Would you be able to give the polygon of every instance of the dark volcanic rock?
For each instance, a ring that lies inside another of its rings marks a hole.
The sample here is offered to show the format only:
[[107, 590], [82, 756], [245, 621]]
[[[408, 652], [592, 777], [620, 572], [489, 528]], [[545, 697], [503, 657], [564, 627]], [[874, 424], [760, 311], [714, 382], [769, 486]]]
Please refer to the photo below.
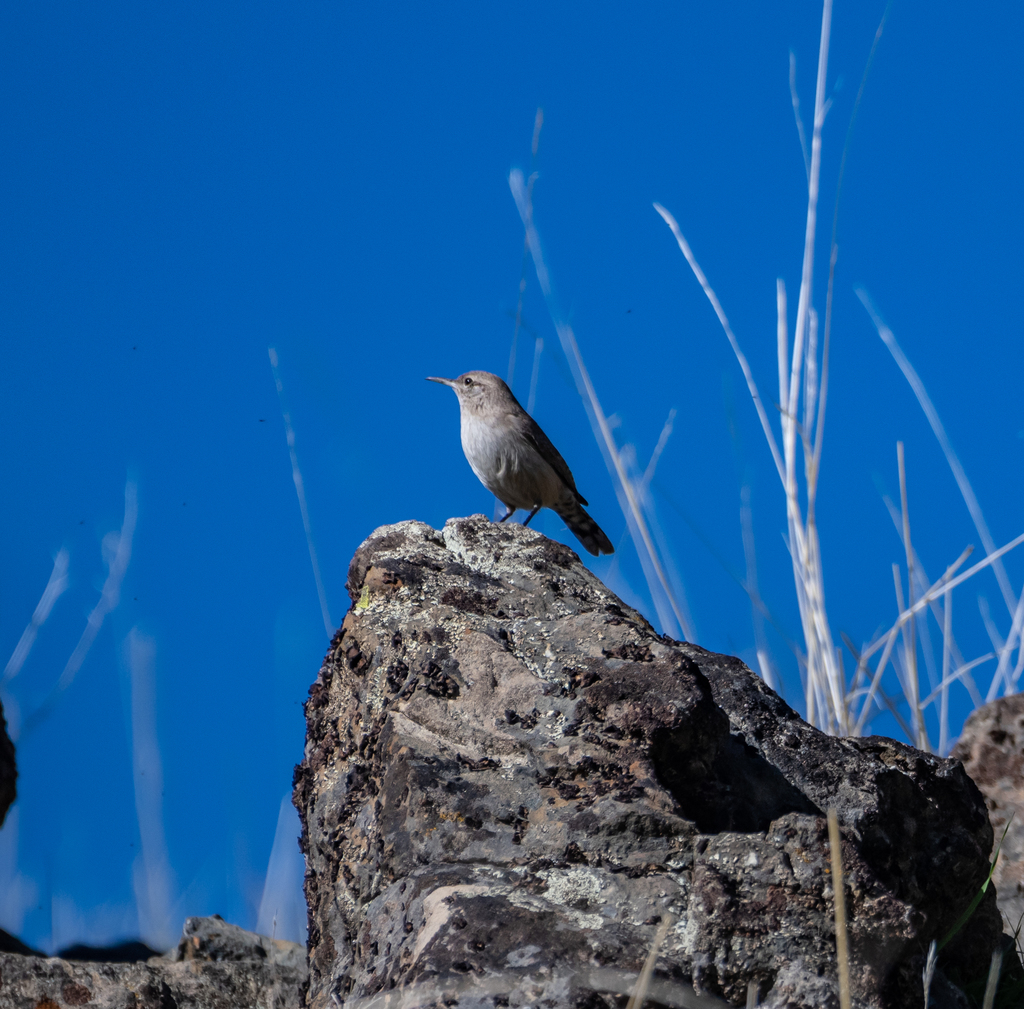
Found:
[[185, 922], [182, 935], [173, 958], [177, 961], [264, 962], [291, 969], [304, 970], [306, 958], [304, 947], [294, 942], [273, 939], [243, 929], [225, 921], [218, 915], [207, 917], [189, 917]]
[[[420, 1005], [601, 1007], [617, 1005], [615, 980], [640, 970], [660, 921], [671, 921], [658, 961], [659, 1004], [683, 1005], [694, 989], [742, 1005], [753, 980], [764, 1006], [815, 1009], [838, 1005], [830, 863], [824, 811], [834, 805], [841, 822], [855, 1002], [861, 1008], [921, 1005], [920, 963], [930, 940], [945, 935], [985, 878], [991, 831], [980, 794], [957, 761], [938, 759], [884, 738], [836, 739], [810, 727], [738, 660], [663, 638], [583, 567], [573, 551], [521, 526], [497, 525], [479, 516], [449, 521], [441, 533], [414, 521], [379, 529], [357, 551], [349, 572], [350, 610], [309, 693], [305, 759], [296, 770], [295, 800], [303, 821], [310, 950], [309, 1006], [325, 1009], [396, 990]], [[940, 954], [939, 970], [964, 979], [984, 974], [1001, 928], [991, 892], [963, 933]], [[932, 990], [955, 991], [941, 976]]]
[[32, 956], [44, 956], [41, 952], [35, 950], [28, 946], [15, 936], [0, 928], [0, 952], [15, 953]]
[[995, 700], [974, 712], [968, 719], [952, 754], [963, 762], [966, 770], [984, 794], [996, 842], [1005, 834], [993, 878], [1006, 931], [1012, 934], [1024, 920], [1024, 693]]
[[[60, 959], [79, 961], [117, 963], [130, 963], [144, 961], [161, 954], [140, 941], [129, 941], [111, 946], [97, 947], [81, 944], [76, 944], [59, 951], [57, 955]], [[30, 952], [34, 955], [41, 955], [27, 950], [10, 950], [14, 952]]]
[[100, 962], [0, 953], [0, 1009], [62, 1009], [65, 1005], [114, 1009], [299, 1009], [306, 978], [304, 947], [255, 935], [215, 918], [188, 918], [175, 960], [155, 956], [143, 962]]
[[0, 825], [3, 824], [7, 811], [16, 798], [16, 783], [17, 775], [14, 746], [7, 733], [6, 721], [4, 717], [2, 705], [0, 705]]

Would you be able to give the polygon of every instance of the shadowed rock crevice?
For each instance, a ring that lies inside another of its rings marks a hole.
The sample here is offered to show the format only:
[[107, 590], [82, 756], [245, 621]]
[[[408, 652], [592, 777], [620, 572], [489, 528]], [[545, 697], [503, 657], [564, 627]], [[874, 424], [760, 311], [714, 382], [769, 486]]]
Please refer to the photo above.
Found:
[[[856, 1009], [890, 1009], [921, 1003], [921, 956], [952, 926], [986, 872], [991, 833], [980, 796], [959, 765], [886, 740], [834, 739], [810, 727], [738, 660], [663, 638], [581, 565], [572, 551], [531, 530], [478, 517], [450, 520], [441, 532], [412, 521], [378, 530], [359, 548], [348, 573], [352, 605], [309, 694], [305, 756], [294, 777], [307, 863], [311, 1009], [392, 991], [425, 1003], [477, 1007], [617, 1005], [624, 980], [643, 965], [659, 920], [671, 919], [655, 979], [743, 1004], [751, 980], [769, 1009], [816, 1009], [837, 1003], [831, 867], [824, 809], [834, 805], [840, 818]], [[969, 932], [945, 950], [939, 964], [964, 976], [983, 975], [1000, 929], [991, 892], [976, 910]]]
[[697, 761], [683, 759], [670, 734], [666, 733], [654, 741], [652, 757], [659, 778], [673, 794], [684, 817], [693, 821], [703, 835], [729, 831], [745, 833], [764, 833], [773, 821], [790, 813], [822, 815], [821, 811], [775, 767], [739, 736], [730, 734], [723, 739], [708, 768], [695, 773]]

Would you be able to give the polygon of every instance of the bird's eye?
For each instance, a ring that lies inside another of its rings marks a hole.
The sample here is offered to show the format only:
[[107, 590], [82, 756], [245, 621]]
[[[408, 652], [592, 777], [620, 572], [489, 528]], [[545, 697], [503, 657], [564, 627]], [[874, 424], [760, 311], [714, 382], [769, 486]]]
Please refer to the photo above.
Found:
[[473, 383], [472, 379], [468, 377], [464, 379], [464, 385], [468, 387], [472, 385]]

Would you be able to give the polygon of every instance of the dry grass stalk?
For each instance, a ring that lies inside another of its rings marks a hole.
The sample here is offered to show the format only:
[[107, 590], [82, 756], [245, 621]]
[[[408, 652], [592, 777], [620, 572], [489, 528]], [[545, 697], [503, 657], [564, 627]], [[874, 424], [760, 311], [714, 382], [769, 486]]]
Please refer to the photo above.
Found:
[[0, 679], [0, 687], [6, 684], [20, 672], [37, 637], [38, 631], [48, 618], [57, 600], [69, 586], [68, 576], [69, 556], [67, 549], [62, 548], [55, 557], [52, 571], [43, 593], [4, 670], [3, 675]]
[[627, 1004], [625, 1009], [641, 1009], [646, 998], [655, 966], [667, 933], [673, 922], [672, 917], [665, 913], [659, 925], [643, 967], [637, 979], [636, 986]]
[[[870, 316], [880, 336], [903, 373], [915, 394], [944, 453], [986, 552], [992, 554], [995, 550], [995, 542], [990, 533], [979, 504], [961, 463], [950, 442], [936, 410], [920, 378], [898, 343], [891, 329], [885, 324], [866, 290], [858, 286], [856, 293]], [[993, 570], [1008, 610], [1011, 614], [1016, 610], [1017, 602], [1002, 562], [993, 563]]]
[[952, 592], [948, 590], [943, 594], [943, 650], [942, 677], [940, 687], [941, 692], [939, 724], [940, 724], [939, 755], [946, 756], [949, 746], [949, 695], [952, 634]]
[[525, 230], [538, 281], [564, 352], [569, 362], [595, 436], [609, 469], [616, 481], [616, 492], [647, 578], [652, 597], [657, 604], [659, 589], [667, 601], [682, 634], [688, 641], [693, 639], [692, 625], [671, 587], [641, 507], [635, 488], [626, 471], [625, 465], [583, 359], [572, 328], [562, 317], [556, 305], [549, 272], [546, 265], [534, 221], [530, 196], [521, 171], [517, 169], [510, 172], [509, 183]]
[[983, 1009], [993, 1009], [994, 1001], [998, 986], [1003, 957], [1003, 950], [997, 950], [993, 952], [983, 1000]]
[[810, 156], [807, 145], [806, 135], [802, 118], [800, 114], [800, 102], [796, 84], [796, 60], [795, 53], [790, 49], [789, 58], [789, 84], [791, 101], [792, 105], [807, 177], [809, 183], [810, 177]]
[[990, 554], [963, 573], [953, 578], [954, 573], [970, 554], [970, 548], [966, 549], [954, 564], [949, 567], [943, 576], [924, 593], [913, 605], [902, 611], [896, 622], [885, 635], [879, 638], [860, 655], [860, 665], [866, 669], [866, 661], [878, 651], [882, 649], [882, 655], [878, 662], [854, 729], [856, 735], [862, 734], [879, 687], [882, 675], [891, 656], [896, 637], [911, 616], [920, 612], [934, 600], [947, 593], [982, 570], [992, 565], [1006, 553], [1024, 543], [1023, 533], [1002, 547]]
[[[919, 679], [917, 663], [917, 634], [913, 613], [904, 628], [905, 658], [907, 667], [904, 694], [910, 705], [915, 745], [926, 751], [930, 749], [921, 708], [919, 693]], [[908, 574], [908, 603], [912, 610], [914, 602], [914, 553], [912, 549], [907, 488], [904, 444], [901, 440], [897, 444], [897, 455], [901, 502], [902, 527]]]
[[[1014, 647], [1020, 645], [1022, 624], [1024, 620], [1024, 593], [1022, 593], [1014, 611], [1010, 632], [1002, 648], [998, 650], [999, 658], [997, 669], [992, 681], [986, 698], [986, 702], [993, 700], [998, 694], [1001, 686], [1006, 695], [1017, 691], [1016, 680], [1019, 673], [1015, 670], [1014, 674], [1010, 674], [1009, 667], [1009, 661]], [[1021, 660], [1020, 654], [1022, 650], [1018, 646], [1018, 668]]]
[[[512, 389], [515, 374], [519, 333], [523, 324], [523, 310], [527, 279], [527, 270], [529, 259], [529, 243], [528, 234], [524, 236], [520, 279], [513, 337], [510, 352], [507, 383]], [[543, 109], [538, 107], [535, 118], [534, 129], [531, 146], [531, 171], [528, 182], [528, 199], [532, 209], [532, 193], [537, 174], [535, 170], [541, 130], [543, 125]], [[543, 343], [538, 339], [535, 351], [533, 371], [535, 375], [539, 365], [539, 357]], [[532, 402], [535, 377], [531, 383], [531, 401], [526, 411], [532, 413]]]
[[829, 808], [827, 816], [833, 884], [837, 958], [838, 965], [840, 1009], [850, 1009], [851, 1003], [848, 940], [844, 890], [840, 832], [835, 808]]
[[527, 404], [527, 412], [532, 415], [535, 407], [537, 391], [539, 380], [539, 372], [541, 356], [544, 344], [543, 338], [537, 336], [535, 340], [534, 355]]
[[271, 347], [268, 352], [286, 431], [286, 437], [294, 482], [316, 586], [323, 621], [328, 640], [330, 640], [334, 632], [330, 616], [325, 589], [321, 575], [314, 543], [302, 476], [295, 447], [295, 436], [290, 416], [285, 404], [283, 387], [278, 368], [278, 356], [275, 348]]
[[924, 1009], [928, 1009], [929, 1003], [930, 988], [934, 974], [937, 956], [937, 944], [935, 940], [931, 940], [924, 968], [922, 974], [924, 1001]]
[[138, 516], [137, 485], [130, 479], [125, 484], [125, 509], [120, 532], [108, 534], [116, 539], [100, 598], [89, 615], [86, 626], [57, 683], [42, 703], [26, 718], [19, 735], [23, 737], [40, 724], [52, 711], [74, 680], [101, 628], [106, 617], [117, 605], [120, 599], [121, 586], [131, 559], [133, 539]]

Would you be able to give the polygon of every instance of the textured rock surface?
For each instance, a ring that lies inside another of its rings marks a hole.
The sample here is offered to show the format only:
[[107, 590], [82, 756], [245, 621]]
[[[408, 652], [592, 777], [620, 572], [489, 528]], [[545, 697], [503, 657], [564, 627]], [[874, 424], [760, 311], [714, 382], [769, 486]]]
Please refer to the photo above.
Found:
[[16, 782], [17, 776], [14, 747], [7, 733], [6, 721], [4, 717], [2, 705], [0, 705], [0, 825], [2, 825], [8, 809], [15, 799], [16, 795]]
[[[834, 804], [842, 826], [856, 1006], [921, 1005], [920, 957], [953, 923], [985, 878], [992, 832], [981, 796], [958, 762], [935, 758], [884, 738], [835, 739], [813, 730], [738, 660], [663, 639], [584, 568], [571, 550], [519, 525], [496, 525], [479, 516], [449, 521], [441, 533], [414, 521], [379, 529], [359, 548], [349, 571], [352, 605], [309, 694], [305, 759], [296, 770], [295, 799], [303, 820], [311, 970], [308, 1005], [322, 1009], [417, 985], [416, 1005], [597, 1007], [622, 1004], [604, 975], [640, 970], [660, 920], [672, 920], [658, 962], [659, 983], [744, 1003], [751, 979], [766, 1006], [819, 1009], [837, 1004], [831, 879], [824, 810]], [[940, 955], [940, 968], [953, 978], [984, 974], [1001, 928], [991, 890], [967, 929]]]
[[131, 963], [86, 962], [0, 953], [0, 1009], [61, 1009], [65, 1006], [86, 1006], [106, 1009], [299, 1009], [307, 973], [304, 947], [255, 935], [215, 918], [191, 918], [186, 921], [183, 936], [174, 960], [156, 956], [145, 962]]
[[1001, 837], [1012, 815], [1012, 820], [1003, 841], [993, 879], [1006, 932], [1013, 933], [1024, 916], [1024, 694], [1017, 694], [991, 702], [974, 712], [968, 719], [952, 755], [964, 762], [965, 768], [984, 794], [996, 842]]
[[261, 962], [291, 970], [305, 971], [306, 959], [305, 946], [292, 942], [272, 939], [243, 929], [225, 921], [218, 916], [205, 917], [193, 917], [186, 919], [181, 939], [173, 957], [174, 961]]

